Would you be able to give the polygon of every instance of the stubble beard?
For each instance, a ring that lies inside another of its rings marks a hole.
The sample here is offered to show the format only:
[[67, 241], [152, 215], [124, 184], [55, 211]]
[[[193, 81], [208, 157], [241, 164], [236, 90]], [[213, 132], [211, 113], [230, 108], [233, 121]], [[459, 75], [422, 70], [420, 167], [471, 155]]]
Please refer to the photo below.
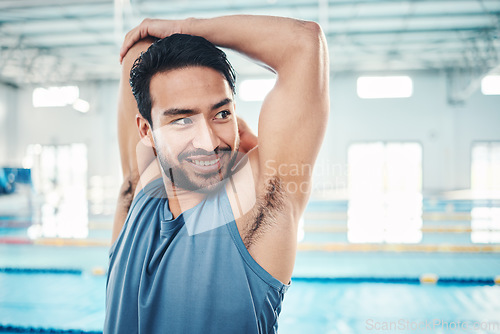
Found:
[[216, 149], [214, 153], [220, 158], [221, 166], [217, 172], [206, 174], [195, 173], [191, 168], [191, 163], [184, 158], [180, 160], [177, 157], [175, 162], [169, 161], [163, 153], [161, 149], [156, 150], [160, 165], [164, 173], [170, 180], [174, 186], [186, 190], [206, 194], [214, 192], [220, 189], [225, 183], [224, 181], [232, 175], [232, 171], [238, 156], [239, 140], [234, 151], [229, 147], [221, 149]]

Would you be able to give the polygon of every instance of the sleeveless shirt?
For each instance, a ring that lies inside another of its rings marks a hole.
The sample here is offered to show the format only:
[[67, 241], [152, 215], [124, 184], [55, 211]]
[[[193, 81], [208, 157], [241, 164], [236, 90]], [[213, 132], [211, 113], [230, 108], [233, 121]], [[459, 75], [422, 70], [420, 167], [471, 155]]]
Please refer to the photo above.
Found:
[[247, 250], [240, 236], [224, 185], [217, 192], [207, 195], [202, 202], [173, 219], [162, 178], [149, 183], [134, 199], [119, 237], [110, 249], [109, 266], [106, 289], [106, 310], [104, 334], [118, 333], [122, 334], [193, 333], [239, 333], [277, 333], [277, 322], [285, 292], [289, 287], [273, 277], [254, 260]]

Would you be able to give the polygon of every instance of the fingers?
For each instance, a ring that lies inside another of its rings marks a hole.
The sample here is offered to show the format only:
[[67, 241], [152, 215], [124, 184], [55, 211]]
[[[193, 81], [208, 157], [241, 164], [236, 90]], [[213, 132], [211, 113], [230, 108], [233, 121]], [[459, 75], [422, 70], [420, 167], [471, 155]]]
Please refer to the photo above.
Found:
[[[129, 31], [125, 36], [124, 41], [120, 50], [120, 63], [122, 63], [123, 59], [129, 50], [134, 44], [140, 40], [149, 36], [149, 29], [150, 25], [152, 25], [154, 20], [146, 18], [141, 23], [141, 24]], [[152, 35], [150, 36], [156, 37], [160, 37]]]
[[140, 26], [138, 26], [127, 33], [125, 37], [124, 41], [120, 50], [120, 64], [122, 64], [124, 58], [128, 51], [135, 43], [141, 39]]
[[247, 132], [251, 132], [251, 131], [248, 125], [242, 118], [238, 116], [237, 119], [238, 127], [240, 135]]
[[181, 32], [180, 21], [151, 19], [145, 18], [141, 23], [141, 24], [134, 28], [125, 35], [124, 41], [120, 50], [120, 63], [122, 63], [123, 59], [127, 53], [130, 48], [137, 42], [149, 36], [160, 38], [166, 37], [172, 34]]
[[237, 116], [238, 127], [240, 139], [240, 150], [245, 153], [249, 152], [252, 149], [258, 144], [258, 140], [257, 136], [255, 136], [247, 124], [242, 118], [238, 117]]

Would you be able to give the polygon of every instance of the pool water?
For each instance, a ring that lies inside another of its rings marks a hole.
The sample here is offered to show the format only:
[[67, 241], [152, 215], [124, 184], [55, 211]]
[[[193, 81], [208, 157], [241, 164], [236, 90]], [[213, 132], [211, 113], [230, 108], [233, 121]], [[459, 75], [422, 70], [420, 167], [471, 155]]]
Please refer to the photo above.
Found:
[[[469, 322], [470, 326], [477, 322], [486, 329], [477, 333], [500, 333], [500, 322], [500, 286], [464, 284], [427, 285], [423, 284], [345, 283], [297, 279], [285, 296], [283, 309], [279, 321], [279, 332], [287, 334], [318, 333], [355, 333], [386, 332], [375, 330], [384, 326], [398, 326], [399, 330], [424, 323], [432, 333], [449, 333], [444, 324]], [[94, 276], [84, 272], [80, 274], [36, 273], [9, 273], [1, 272], [0, 277], [0, 317], [2, 325], [12, 325], [20, 328], [33, 327], [38, 328], [66, 330], [101, 331], [104, 320], [105, 300], [105, 276]]]
[[[500, 277], [500, 244], [476, 244], [472, 242], [470, 212], [474, 202], [454, 202], [454, 216], [423, 220], [423, 240], [417, 245], [400, 245], [390, 250], [383, 248], [365, 248], [348, 242], [345, 217], [346, 204], [342, 203], [332, 206], [323, 202], [310, 204], [305, 223], [305, 237], [299, 245], [291, 288], [286, 293], [279, 323], [279, 334], [369, 333], [500, 333], [500, 286], [493, 283], [495, 277]], [[102, 331], [105, 308], [105, 291], [110, 229], [98, 227], [90, 230], [89, 237], [81, 243], [77, 240], [30, 240], [27, 233], [28, 223], [21, 224], [10, 218], [0, 223], [0, 333], [52, 333], [66, 330], [72, 333], [98, 333]], [[435, 214], [449, 209], [450, 204], [437, 201], [424, 202], [425, 212]], [[440, 278], [437, 284], [421, 284], [418, 279], [424, 274], [433, 274]], [[322, 246], [317, 249], [302, 247], [307, 244]], [[110, 225], [111, 219], [93, 226]], [[425, 246], [440, 245], [436, 252]], [[324, 219], [323, 213], [330, 214], [330, 218]], [[459, 246], [458, 251], [450, 246]]]

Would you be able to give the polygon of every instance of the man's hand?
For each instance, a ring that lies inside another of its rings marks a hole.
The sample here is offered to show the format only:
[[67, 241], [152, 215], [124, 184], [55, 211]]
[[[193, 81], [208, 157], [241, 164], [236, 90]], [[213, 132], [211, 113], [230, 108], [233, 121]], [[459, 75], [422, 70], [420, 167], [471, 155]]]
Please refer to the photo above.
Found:
[[130, 48], [137, 42], [150, 36], [151, 37], [164, 38], [173, 34], [178, 33], [182, 33], [180, 21], [176, 20], [169, 20], [153, 19], [145, 18], [141, 24], [130, 31], [126, 35], [120, 51], [120, 63], [122, 63], [123, 59], [127, 53]]
[[238, 128], [240, 139], [240, 149], [243, 153], [247, 153], [255, 147], [256, 147], [258, 143], [258, 139], [256, 135], [253, 133], [247, 124], [242, 118], [238, 117], [237, 118]]

